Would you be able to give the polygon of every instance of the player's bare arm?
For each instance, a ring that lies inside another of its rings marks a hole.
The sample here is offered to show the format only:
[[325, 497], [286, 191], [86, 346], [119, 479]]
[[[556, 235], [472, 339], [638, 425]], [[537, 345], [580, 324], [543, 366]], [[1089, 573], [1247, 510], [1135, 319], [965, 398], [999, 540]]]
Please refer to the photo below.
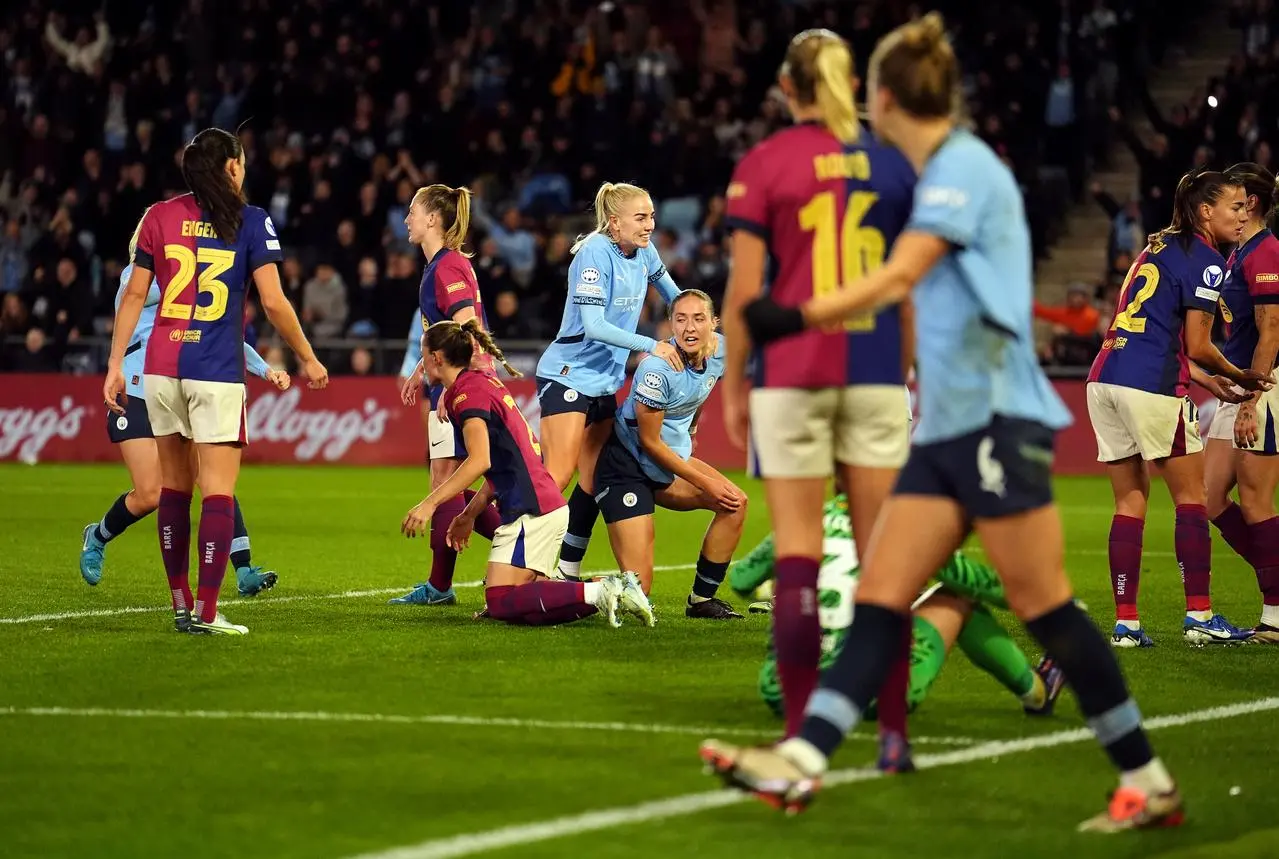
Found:
[[661, 430], [666, 410], [654, 409], [637, 401], [635, 405], [639, 443], [647, 456], [659, 467], [681, 478], [711, 496], [715, 502], [728, 510], [734, 510], [741, 506], [739, 491], [730, 482], [718, 475], [711, 476], [697, 469], [691, 462], [680, 457], [661, 439]]
[[1187, 313], [1185, 325], [1186, 353], [1191, 360], [1207, 370], [1216, 372], [1227, 377], [1248, 391], [1267, 390], [1272, 386], [1268, 373], [1263, 375], [1250, 370], [1241, 370], [1225, 358], [1213, 341], [1211, 335], [1215, 314], [1197, 309], [1189, 309]]
[[121, 400], [126, 399], [124, 375], [121, 369], [125, 351], [133, 336], [144, 306], [147, 292], [154, 276], [153, 272], [135, 263], [114, 321], [112, 343], [108, 364], [108, 371], [103, 390], [104, 400], [109, 409], [116, 414], [125, 414], [125, 408]]
[[458, 495], [486, 474], [491, 464], [489, 440], [487, 426], [482, 419], [472, 417], [463, 422], [463, 435], [468, 456], [451, 475], [408, 513], [402, 523], [402, 533], [409, 537], [429, 535], [431, 517], [441, 503]]
[[895, 243], [890, 256], [882, 268], [866, 277], [835, 292], [806, 302], [802, 309], [805, 327], [814, 328], [840, 323], [856, 314], [876, 311], [882, 308], [905, 301], [914, 287], [951, 249], [951, 245], [941, 237], [918, 231], [911, 231], [902, 234]]
[[270, 321], [299, 359], [303, 374], [308, 378], [309, 386], [314, 389], [327, 387], [328, 371], [317, 358], [303, 330], [292, 305], [284, 295], [277, 266], [273, 263], [267, 263], [257, 268], [252, 274], [263, 310]]
[[743, 313], [746, 305], [760, 297], [763, 290], [763, 280], [768, 250], [766, 242], [759, 236], [745, 230], [738, 230], [733, 233], [731, 241], [731, 267], [725, 295], [722, 322], [724, 335], [727, 340], [721, 397], [725, 425], [730, 441], [740, 449], [746, 449], [747, 429], [747, 410], [744, 395], [745, 369], [752, 347]]

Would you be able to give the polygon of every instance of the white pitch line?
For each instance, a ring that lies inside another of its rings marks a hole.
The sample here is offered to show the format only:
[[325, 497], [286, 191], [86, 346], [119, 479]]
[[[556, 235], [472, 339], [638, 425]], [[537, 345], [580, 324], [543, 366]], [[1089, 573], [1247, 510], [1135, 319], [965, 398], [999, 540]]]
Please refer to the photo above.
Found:
[[[155, 613], [172, 611], [168, 606], [137, 606], [108, 609], [97, 609], [28, 615], [0, 618], [0, 625], [10, 625], [90, 618], [109, 617], [143, 613]], [[282, 596], [270, 596], [234, 601], [235, 610], [261, 605], [308, 601], [351, 599], [405, 592], [405, 587], [362, 590], [351, 590], [327, 594], [302, 594]], [[675, 565], [663, 565], [654, 567], [655, 572], [695, 569], [695, 564]], [[454, 588], [476, 588], [482, 586], [482, 580], [454, 583]], [[615, 571], [590, 571], [585, 575], [605, 575]]]
[[[667, 799], [555, 818], [537, 823], [514, 825], [491, 830], [425, 841], [418, 844], [361, 854], [350, 859], [453, 859], [504, 848], [515, 847], [622, 826], [668, 819], [746, 802], [751, 796], [735, 790], [716, 790], [674, 797]], [[915, 756], [915, 766], [920, 770], [994, 760], [1004, 756], [1077, 743], [1093, 738], [1090, 730], [1082, 728], [1015, 740], [984, 743], [952, 752]], [[1147, 731], [1220, 720], [1279, 709], [1279, 696], [1254, 701], [1153, 718], [1145, 721]], [[858, 768], [828, 772], [823, 779], [823, 788], [878, 779], [884, 775], [875, 769]]]
[[[716, 734], [739, 736], [775, 736], [778, 727], [766, 728], [674, 725], [642, 723], [567, 721], [534, 719], [481, 717], [445, 714], [412, 715], [316, 711], [282, 711], [171, 710], [157, 709], [42, 707], [0, 707], [0, 716], [121, 718], [144, 719], [195, 719], [225, 721], [239, 720], [412, 725], [423, 724], [480, 727], [523, 728], [546, 730], [601, 731], [630, 733], [688, 735], [703, 737]], [[912, 737], [912, 743], [953, 746], [970, 746], [980, 741], [965, 737]], [[853, 734], [851, 738], [873, 740], [876, 736]]]

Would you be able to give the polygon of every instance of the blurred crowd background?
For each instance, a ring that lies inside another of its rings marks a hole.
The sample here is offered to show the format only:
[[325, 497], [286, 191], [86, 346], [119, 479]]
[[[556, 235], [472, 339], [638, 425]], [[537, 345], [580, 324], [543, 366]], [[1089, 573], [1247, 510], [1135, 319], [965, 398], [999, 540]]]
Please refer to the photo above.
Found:
[[[1179, 106], [1164, 113], [1150, 97], [1149, 82], [1194, 35], [1196, 5], [1184, 0], [1014, 0], [1002, 4], [713, 0], [586, 3], [573, 0], [360, 0], [282, 4], [265, 0], [182, 0], [172, 3], [13, 0], [0, 15], [0, 370], [99, 372], [129, 238], [146, 205], [184, 191], [177, 161], [182, 144], [203, 127], [239, 128], [247, 150], [249, 199], [270, 211], [286, 249], [284, 286], [335, 373], [395, 373], [410, 329], [423, 258], [406, 240], [404, 209], [418, 186], [438, 181], [475, 190], [471, 246], [492, 329], [518, 353], [534, 354], [559, 326], [572, 238], [591, 227], [590, 203], [601, 180], [630, 180], [649, 188], [658, 208], [659, 250], [677, 282], [721, 296], [727, 278], [722, 194], [735, 162], [749, 147], [788, 121], [774, 78], [790, 36], [809, 26], [827, 26], [849, 38], [862, 69], [877, 38], [926, 7], [945, 13], [963, 63], [967, 107], [975, 128], [1006, 160], [1022, 186], [1038, 259], [1049, 256], [1069, 207], [1092, 196], [1112, 226], [1104, 271], [1083, 271], [1065, 304], [1038, 307], [1056, 335], [1042, 348], [1045, 362], [1072, 367], [1090, 362], [1124, 273], [1148, 233], [1166, 224], [1177, 178], [1193, 164], [1225, 165], [1246, 158], [1275, 167], [1279, 16], [1271, 0], [1235, 2], [1229, 12], [1241, 38], [1237, 57]], [[1133, 148], [1141, 174], [1126, 200], [1104, 193], [1090, 178], [1119, 145]], [[250, 307], [247, 336], [273, 364], [287, 364], [271, 333]], [[1139, 137], [1130, 122], [1146, 114], [1158, 134]], [[661, 307], [649, 306], [644, 325], [660, 335]]]

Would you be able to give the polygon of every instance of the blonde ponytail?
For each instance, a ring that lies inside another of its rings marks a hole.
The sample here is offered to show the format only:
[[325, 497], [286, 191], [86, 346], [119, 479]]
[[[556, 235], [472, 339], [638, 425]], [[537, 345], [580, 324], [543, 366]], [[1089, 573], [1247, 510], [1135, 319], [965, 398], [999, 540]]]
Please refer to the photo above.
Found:
[[609, 225], [610, 217], [620, 217], [622, 207], [626, 201], [638, 196], [648, 196], [648, 192], [643, 188], [632, 184], [605, 182], [600, 186], [595, 197], [594, 206], [596, 225], [594, 230], [578, 237], [570, 249], [570, 254], [576, 254], [589, 239], [596, 235], [611, 236]]
[[814, 95], [816, 104], [821, 110], [824, 125], [837, 139], [846, 144], [854, 142], [858, 139], [860, 128], [853, 97], [851, 79], [853, 74], [851, 54], [844, 41], [823, 41], [815, 55]]
[[[444, 237], [445, 247], [455, 250], [461, 251], [469, 230], [471, 211], [471, 191], [465, 187], [458, 187], [455, 191], [455, 217], [453, 223], [446, 231]], [[463, 252], [464, 257], [471, 255]]]
[[505, 356], [503, 351], [496, 343], [489, 332], [484, 330], [478, 317], [472, 317], [464, 322], [461, 327], [464, 332], [470, 335], [481, 350], [490, 355], [502, 365], [508, 375], [514, 378], [522, 378], [523, 374], [509, 363]]

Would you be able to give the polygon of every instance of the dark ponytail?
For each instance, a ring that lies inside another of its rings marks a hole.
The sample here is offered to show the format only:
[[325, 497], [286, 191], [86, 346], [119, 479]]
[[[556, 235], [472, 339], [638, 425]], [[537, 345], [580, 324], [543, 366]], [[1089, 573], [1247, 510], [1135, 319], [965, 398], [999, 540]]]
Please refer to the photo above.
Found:
[[211, 128], [199, 132], [183, 150], [181, 168], [184, 181], [202, 209], [206, 211], [219, 238], [227, 244], [235, 242], [243, 217], [243, 210], [246, 200], [241, 189], [236, 188], [226, 170], [226, 162], [230, 159], [239, 160], [243, 154], [243, 147], [238, 137], [221, 129]]
[[1148, 243], [1153, 246], [1164, 243], [1171, 237], [1176, 239], [1187, 248], [1200, 229], [1198, 209], [1202, 205], [1214, 205], [1225, 192], [1226, 188], [1242, 186], [1242, 182], [1222, 172], [1205, 170], [1188, 172], [1180, 179], [1175, 194], [1173, 215], [1170, 225], [1164, 229], [1148, 236]]
[[445, 362], [451, 366], [461, 368], [469, 367], [477, 348], [496, 359], [512, 377], [519, 378], [524, 375], [510, 364], [489, 333], [483, 329], [478, 318], [474, 317], [461, 324], [451, 320], [444, 320], [433, 324], [426, 329], [425, 346], [427, 352], [441, 352]]
[[1248, 197], [1258, 197], [1255, 218], [1262, 221], [1273, 233], [1279, 225], [1279, 187], [1276, 183], [1276, 176], [1264, 166], [1251, 162], [1242, 162], [1227, 169], [1226, 174], [1230, 179], [1243, 186]]

